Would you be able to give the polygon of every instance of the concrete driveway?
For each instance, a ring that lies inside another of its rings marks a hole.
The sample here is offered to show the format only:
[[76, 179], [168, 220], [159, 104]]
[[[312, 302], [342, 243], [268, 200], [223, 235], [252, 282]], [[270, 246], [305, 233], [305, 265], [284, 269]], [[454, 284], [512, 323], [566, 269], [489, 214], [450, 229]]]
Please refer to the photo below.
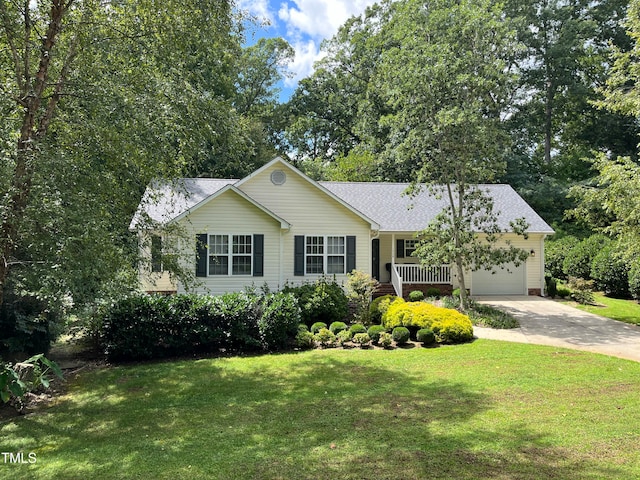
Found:
[[480, 303], [492, 305], [510, 313], [520, 322], [520, 328], [507, 330], [474, 327], [475, 337], [482, 338], [554, 346], [589, 351], [634, 360], [640, 362], [640, 327], [616, 321], [585, 312], [544, 298], [532, 296], [484, 296], [475, 298]]

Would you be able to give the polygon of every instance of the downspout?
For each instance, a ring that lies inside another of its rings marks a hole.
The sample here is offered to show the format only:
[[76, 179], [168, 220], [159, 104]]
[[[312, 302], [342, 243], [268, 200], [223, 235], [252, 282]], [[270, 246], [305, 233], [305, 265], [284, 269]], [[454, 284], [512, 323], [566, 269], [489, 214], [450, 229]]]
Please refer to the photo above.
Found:
[[541, 238], [540, 245], [540, 278], [541, 296], [546, 298], [546, 293], [545, 289], [546, 285], [545, 280], [545, 247], [544, 249], [546, 234], [543, 234]]

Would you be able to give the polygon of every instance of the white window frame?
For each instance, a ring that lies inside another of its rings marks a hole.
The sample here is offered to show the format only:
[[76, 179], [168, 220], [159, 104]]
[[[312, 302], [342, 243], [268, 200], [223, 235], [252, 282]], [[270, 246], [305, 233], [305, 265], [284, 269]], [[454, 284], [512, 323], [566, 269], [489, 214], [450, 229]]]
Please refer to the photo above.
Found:
[[419, 241], [416, 239], [408, 239], [404, 240], [404, 257], [407, 258], [413, 258], [413, 253], [416, 249], [417, 245]]
[[[220, 277], [231, 276], [235, 277], [244, 276], [252, 276], [254, 267], [253, 254], [254, 243], [252, 234], [242, 233], [208, 233], [208, 240], [207, 277]], [[241, 258], [248, 258], [249, 272], [241, 273], [234, 273], [234, 260]], [[214, 258], [226, 258], [226, 273], [212, 273], [212, 262]], [[226, 246], [226, 253], [216, 253], [214, 246], [212, 244], [212, 237], [221, 237], [220, 246]], [[246, 241], [241, 244], [241, 239]]]
[[[347, 256], [347, 235], [305, 235], [304, 252], [304, 267], [305, 275], [344, 275], [346, 270]], [[322, 272], [310, 272], [308, 259], [312, 257], [322, 257]], [[342, 257], [342, 271], [338, 272], [329, 272], [329, 258], [338, 258]], [[321, 242], [309, 243], [309, 239], [321, 239]], [[341, 243], [333, 244], [334, 239], [341, 239]], [[336, 247], [338, 250], [336, 253]]]

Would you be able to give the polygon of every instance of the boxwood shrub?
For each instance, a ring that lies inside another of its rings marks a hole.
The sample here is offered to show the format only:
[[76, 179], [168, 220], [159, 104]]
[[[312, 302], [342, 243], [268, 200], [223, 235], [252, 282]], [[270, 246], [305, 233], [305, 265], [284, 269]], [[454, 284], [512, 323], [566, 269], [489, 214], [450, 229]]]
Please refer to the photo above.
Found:
[[318, 333], [321, 329], [326, 328], [327, 328], [327, 324], [323, 322], [316, 322], [311, 326], [310, 331], [310, 332], [314, 334]]
[[331, 323], [331, 324], [328, 329], [334, 333], [334, 334], [338, 334], [339, 332], [347, 329], [347, 327], [346, 323], [339, 321], [338, 321]]
[[409, 294], [409, 298], [411, 302], [418, 302], [423, 300], [424, 298], [424, 294], [423, 292], [419, 290], [414, 290], [416, 291], [411, 291]]
[[395, 327], [392, 332], [392, 337], [396, 344], [401, 345], [405, 344], [409, 341], [410, 337], [410, 333], [408, 329], [404, 327]]
[[436, 340], [434, 332], [430, 329], [424, 328], [417, 331], [416, 337], [417, 341], [426, 345], [430, 345], [434, 344]]
[[353, 335], [360, 333], [366, 333], [367, 329], [364, 325], [360, 323], [356, 323], [350, 327], [350, 330]]
[[380, 334], [386, 331], [385, 327], [381, 325], [372, 325], [372, 326], [368, 328], [367, 333], [371, 339], [374, 344], [377, 344], [379, 340]]

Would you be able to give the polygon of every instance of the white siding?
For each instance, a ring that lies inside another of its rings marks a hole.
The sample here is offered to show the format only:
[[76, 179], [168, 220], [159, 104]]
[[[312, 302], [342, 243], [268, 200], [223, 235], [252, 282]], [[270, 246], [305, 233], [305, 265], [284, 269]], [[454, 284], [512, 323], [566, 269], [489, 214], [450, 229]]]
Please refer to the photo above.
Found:
[[[544, 235], [536, 234], [530, 234], [527, 240], [520, 236], [513, 234], [505, 234], [503, 240], [500, 244], [504, 245], [504, 240], [510, 240], [511, 244], [528, 252], [534, 250], [536, 256], [530, 256], [526, 262], [526, 279], [527, 289], [542, 289], [544, 285]], [[385, 264], [391, 262], [394, 242], [399, 239], [410, 239], [415, 237], [408, 234], [396, 234], [393, 241], [391, 233], [381, 233], [380, 238], [380, 264], [381, 282], [390, 282], [389, 274], [385, 268]], [[404, 258], [396, 258], [396, 263], [402, 264], [407, 263], [418, 263], [417, 259], [413, 257], [408, 257]], [[467, 288], [472, 288], [472, 276], [471, 272], [465, 272], [465, 280]], [[456, 277], [453, 279], [454, 287], [458, 286]], [[452, 265], [452, 277], [457, 273]]]
[[[190, 268], [195, 269], [195, 238], [197, 234], [205, 233], [210, 234], [244, 234], [248, 235], [259, 234], [264, 234], [264, 276], [260, 277], [232, 275], [228, 276], [220, 276], [198, 277], [202, 285], [190, 291], [198, 293], [209, 293], [214, 295], [242, 290], [246, 287], [254, 285], [259, 288], [266, 282], [271, 288], [278, 288], [280, 273], [280, 223], [233, 191], [227, 191], [210, 201], [182, 220], [182, 224], [186, 229], [188, 238], [192, 239], [191, 245], [187, 247], [192, 253], [189, 260]], [[184, 288], [180, 286], [179, 291], [184, 293]]]
[[[294, 236], [299, 235], [315, 235], [356, 236], [356, 269], [371, 274], [371, 227], [369, 223], [283, 164], [277, 163], [241, 184], [239, 188], [262, 205], [281, 217], [292, 225], [290, 230], [283, 237], [283, 282], [298, 283], [318, 278], [318, 275], [294, 276]], [[283, 170], [287, 176], [283, 185], [275, 185], [271, 182], [270, 175], [275, 170]], [[346, 275], [336, 275], [338, 282], [346, 281]]]

